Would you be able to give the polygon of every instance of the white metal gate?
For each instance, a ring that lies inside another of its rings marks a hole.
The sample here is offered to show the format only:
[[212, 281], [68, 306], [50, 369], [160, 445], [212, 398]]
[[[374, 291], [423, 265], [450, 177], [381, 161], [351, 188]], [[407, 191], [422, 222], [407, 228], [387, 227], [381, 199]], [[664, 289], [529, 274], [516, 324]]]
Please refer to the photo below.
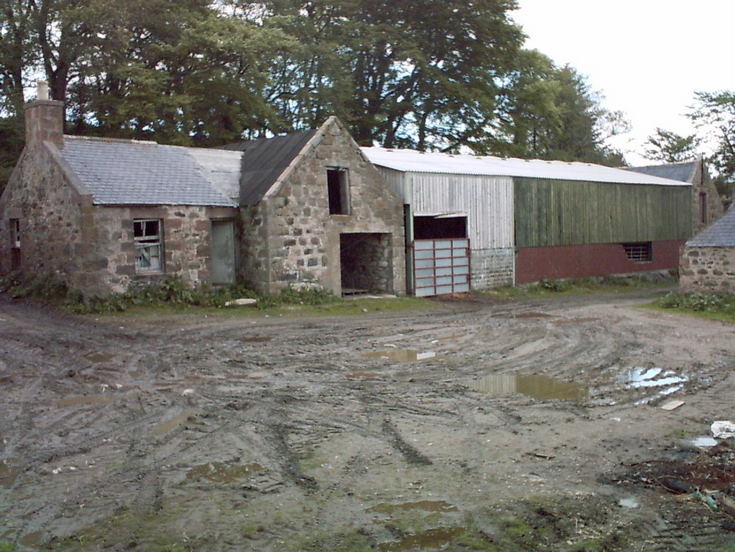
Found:
[[465, 238], [458, 239], [433, 239], [415, 240], [413, 245], [414, 251], [414, 272], [415, 296], [431, 296], [459, 292], [466, 292], [470, 290], [470, 248], [469, 239]]

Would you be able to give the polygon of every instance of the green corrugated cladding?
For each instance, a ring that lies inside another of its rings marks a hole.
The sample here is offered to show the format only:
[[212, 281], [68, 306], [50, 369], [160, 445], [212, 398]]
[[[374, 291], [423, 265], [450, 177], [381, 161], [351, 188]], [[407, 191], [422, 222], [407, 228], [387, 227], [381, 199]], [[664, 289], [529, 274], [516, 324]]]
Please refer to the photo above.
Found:
[[672, 240], [685, 240], [691, 236], [691, 186], [677, 186], [639, 185], [525, 178], [514, 178], [514, 206], [516, 247], [534, 247], [604, 243]]

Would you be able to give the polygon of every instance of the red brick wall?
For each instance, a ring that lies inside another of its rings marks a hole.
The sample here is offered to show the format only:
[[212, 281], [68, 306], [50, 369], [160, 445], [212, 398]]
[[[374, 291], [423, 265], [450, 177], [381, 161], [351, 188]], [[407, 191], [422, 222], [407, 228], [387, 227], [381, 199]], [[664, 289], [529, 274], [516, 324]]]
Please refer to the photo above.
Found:
[[516, 283], [530, 283], [545, 278], [556, 279], [597, 276], [658, 270], [677, 268], [679, 263], [679, 251], [684, 242], [679, 240], [653, 242], [653, 261], [645, 263], [635, 263], [627, 259], [624, 249], [620, 243], [527, 248], [518, 248], [516, 258]]

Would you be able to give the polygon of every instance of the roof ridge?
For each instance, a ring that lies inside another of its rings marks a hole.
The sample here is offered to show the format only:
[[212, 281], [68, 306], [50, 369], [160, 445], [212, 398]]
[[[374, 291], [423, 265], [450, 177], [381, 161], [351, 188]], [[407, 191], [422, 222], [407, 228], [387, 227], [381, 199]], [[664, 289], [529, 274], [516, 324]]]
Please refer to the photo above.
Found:
[[73, 135], [63, 134], [64, 139], [68, 139], [90, 141], [104, 142], [121, 143], [139, 144], [146, 145], [162, 145], [155, 141], [131, 139], [88, 136]]

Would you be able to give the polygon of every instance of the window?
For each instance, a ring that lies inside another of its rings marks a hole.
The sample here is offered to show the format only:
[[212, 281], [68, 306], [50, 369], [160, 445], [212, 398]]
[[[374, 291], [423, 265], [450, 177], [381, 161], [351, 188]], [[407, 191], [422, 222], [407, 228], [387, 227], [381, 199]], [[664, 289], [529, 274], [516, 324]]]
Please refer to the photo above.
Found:
[[10, 219], [10, 223], [11, 247], [16, 248], [20, 248], [21, 246], [20, 219]]
[[162, 233], [162, 225], [160, 219], [135, 219], [133, 223], [134, 229], [134, 237], [136, 253], [135, 260], [136, 272], [142, 273], [155, 272], [161, 272], [163, 267], [161, 239]]
[[700, 223], [707, 223], [707, 194], [704, 192], [699, 192], [699, 205]]
[[347, 169], [337, 168], [329, 168], [327, 171], [327, 180], [329, 207], [329, 213], [334, 214], [345, 215], [350, 214], [349, 182]]
[[622, 244], [625, 250], [626, 255], [629, 260], [635, 263], [646, 263], [652, 261], [652, 242], [638, 242], [636, 243], [626, 243]]

